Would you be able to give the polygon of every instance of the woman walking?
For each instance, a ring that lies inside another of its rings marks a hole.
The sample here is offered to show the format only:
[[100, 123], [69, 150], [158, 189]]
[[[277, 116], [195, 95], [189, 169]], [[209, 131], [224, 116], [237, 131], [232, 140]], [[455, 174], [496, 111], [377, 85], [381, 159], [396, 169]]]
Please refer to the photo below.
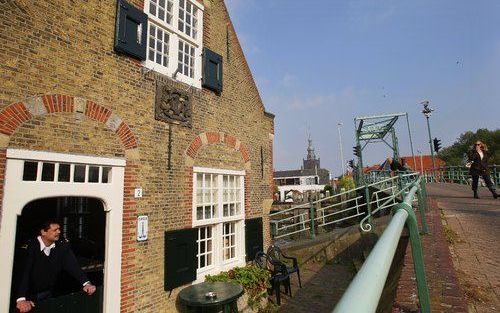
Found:
[[468, 155], [468, 160], [471, 165], [469, 173], [472, 177], [472, 189], [474, 193], [474, 198], [479, 199], [478, 193], [477, 192], [479, 176], [481, 176], [495, 199], [498, 198], [496, 191], [491, 179], [488, 164], [489, 155], [487, 145], [477, 140], [473, 147]]

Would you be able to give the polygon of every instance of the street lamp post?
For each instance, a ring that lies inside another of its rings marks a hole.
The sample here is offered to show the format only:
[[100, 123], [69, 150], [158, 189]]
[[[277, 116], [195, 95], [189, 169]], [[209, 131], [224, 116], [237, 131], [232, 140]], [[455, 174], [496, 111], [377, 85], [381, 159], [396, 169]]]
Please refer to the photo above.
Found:
[[[424, 171], [423, 168], [423, 164], [422, 151], [421, 151], [417, 149], [418, 154], [419, 152], [420, 158], [420, 171], [423, 176]], [[416, 164], [415, 167], [416, 168], [417, 168]]]
[[346, 174], [345, 173], [345, 165], [343, 153], [342, 141], [341, 134], [341, 127], [343, 124], [344, 123], [340, 122], [338, 123], [337, 124], [338, 131], [339, 137], [339, 141], [340, 155], [342, 167], [342, 175]]
[[430, 149], [431, 153], [432, 163], [432, 170], [434, 173], [435, 165], [435, 160], [434, 153], [431, 136], [430, 126], [429, 119], [432, 114], [434, 110], [429, 107], [429, 101], [425, 100], [420, 103], [425, 107], [422, 111], [422, 112], [426, 118], [428, 131]]

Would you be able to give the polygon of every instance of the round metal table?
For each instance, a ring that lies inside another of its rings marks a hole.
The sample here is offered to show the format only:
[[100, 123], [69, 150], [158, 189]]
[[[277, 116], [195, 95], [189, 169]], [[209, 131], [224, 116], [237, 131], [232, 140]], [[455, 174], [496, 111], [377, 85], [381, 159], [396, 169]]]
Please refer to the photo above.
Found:
[[[222, 305], [224, 313], [234, 312], [238, 313], [237, 304], [237, 300], [243, 293], [243, 287], [237, 283], [229, 282], [215, 282], [213, 283], [207, 282], [202, 283], [190, 286], [180, 291], [179, 296], [180, 301], [189, 308], [193, 308], [198, 312], [208, 312]], [[208, 292], [216, 292], [216, 297], [214, 298], [205, 297]]]

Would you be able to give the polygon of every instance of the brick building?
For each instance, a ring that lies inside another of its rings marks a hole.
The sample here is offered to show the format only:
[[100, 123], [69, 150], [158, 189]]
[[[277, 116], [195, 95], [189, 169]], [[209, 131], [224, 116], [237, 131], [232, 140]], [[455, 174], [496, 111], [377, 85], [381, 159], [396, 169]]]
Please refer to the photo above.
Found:
[[[417, 172], [428, 171], [432, 170], [432, 159], [431, 155], [415, 155], [415, 158], [416, 164], [414, 164], [414, 159], [410, 156], [406, 156], [400, 158], [405, 161], [407, 167]], [[436, 168], [442, 167], [446, 165], [444, 161], [435, 156], [435, 164]]]
[[54, 216], [61, 221], [63, 234], [69, 239], [82, 266], [96, 284], [102, 287], [104, 312], [175, 312], [177, 291], [194, 281], [202, 281], [205, 275], [243, 264], [269, 239], [269, 229], [265, 217], [272, 202], [272, 174], [273, 115], [266, 112], [238, 40], [223, 0], [134, 0], [130, 3], [120, 0], [59, 1], [55, 0], [38, 1], [9, 0], [0, 2], [0, 68], [0, 244], [4, 253], [0, 276], [14, 283], [0, 285], [0, 311], [7, 312], [16, 278], [16, 261], [19, 245], [33, 232], [35, 221]]

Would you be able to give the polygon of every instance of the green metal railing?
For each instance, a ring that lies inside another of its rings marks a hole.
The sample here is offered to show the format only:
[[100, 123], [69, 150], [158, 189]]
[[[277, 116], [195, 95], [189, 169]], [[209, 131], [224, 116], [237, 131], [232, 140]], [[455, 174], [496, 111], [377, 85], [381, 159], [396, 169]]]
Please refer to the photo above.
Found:
[[399, 192], [405, 193], [404, 201], [394, 205], [394, 214], [389, 224], [361, 268], [336, 306], [333, 313], [344, 313], [359, 312], [368, 313], [376, 311], [391, 266], [405, 223], [409, 231], [415, 270], [421, 313], [430, 313], [430, 301], [424, 268], [423, 256], [416, 216], [413, 209], [412, 204], [417, 200], [419, 210], [423, 213], [426, 207], [426, 197], [424, 180], [419, 177], [417, 180], [405, 185]]
[[360, 225], [363, 230], [368, 231], [371, 229], [371, 219], [376, 212], [393, 207], [397, 202], [398, 197], [402, 198], [402, 193], [407, 189], [405, 186], [418, 180], [419, 175], [415, 173], [403, 174], [391, 177], [386, 175], [386, 172], [379, 175], [372, 175], [368, 181], [371, 182], [366, 185], [331, 196], [319, 199], [270, 214], [271, 232], [272, 237], [276, 239], [286, 237], [314, 238], [320, 232], [325, 232], [329, 231], [333, 224], [362, 217]]
[[428, 227], [425, 219], [426, 203], [427, 196], [425, 186], [426, 178], [416, 173], [394, 173], [387, 171], [375, 171], [365, 174], [364, 179], [368, 184], [345, 192], [292, 207], [288, 209], [270, 214], [271, 226], [271, 234], [274, 239], [300, 235], [310, 238], [314, 238], [320, 229], [332, 224], [351, 219], [360, 218], [359, 224], [361, 229], [366, 232], [371, 231], [372, 227], [371, 221], [373, 216], [382, 210], [390, 208], [394, 214], [389, 224], [333, 312], [375, 312], [405, 223], [409, 231], [417, 283], [421, 312], [426, 313], [430, 312], [430, 304], [424, 269], [423, 258], [416, 215], [413, 209], [414, 203], [420, 212], [422, 233], [428, 233]]
[[[462, 184], [467, 185], [471, 185], [472, 180], [469, 174], [469, 169], [464, 166], [447, 166], [438, 168], [433, 171], [430, 170], [423, 173], [426, 182], [444, 182]], [[500, 186], [500, 167], [496, 165], [489, 166], [490, 172], [490, 176], [496, 186]]]

